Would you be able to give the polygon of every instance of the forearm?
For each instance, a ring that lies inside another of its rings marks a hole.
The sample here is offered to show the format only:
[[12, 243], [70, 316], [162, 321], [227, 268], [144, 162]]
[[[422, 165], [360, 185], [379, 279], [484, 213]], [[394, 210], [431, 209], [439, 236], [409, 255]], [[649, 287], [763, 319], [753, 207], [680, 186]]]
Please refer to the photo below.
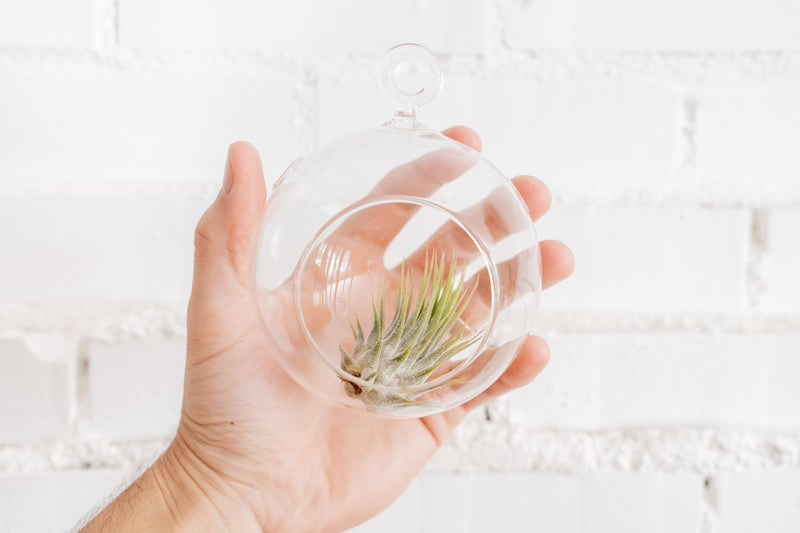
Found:
[[235, 531], [239, 532], [262, 531], [250, 509], [232, 494], [227, 494], [204, 476], [191, 459], [182, 452], [179, 446], [173, 444], [153, 465], [83, 528], [82, 533], [106, 532], [179, 531]]

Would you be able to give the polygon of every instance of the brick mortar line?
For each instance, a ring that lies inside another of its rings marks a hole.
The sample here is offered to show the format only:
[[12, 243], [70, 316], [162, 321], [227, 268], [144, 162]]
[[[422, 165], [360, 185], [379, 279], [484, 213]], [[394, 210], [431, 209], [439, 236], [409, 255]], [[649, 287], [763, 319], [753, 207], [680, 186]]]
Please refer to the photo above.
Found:
[[28, 304], [11, 305], [5, 304], [0, 308], [0, 336], [26, 337], [42, 334], [54, 335], [77, 341], [86, 339], [104, 342], [116, 342], [146, 337], [150, 335], [179, 336], [185, 335], [185, 327], [186, 303], [168, 305], [131, 303], [106, 304], [87, 302], [80, 303]]
[[717, 533], [719, 520], [718, 496], [716, 492], [716, 478], [712, 476], [705, 476], [701, 500], [701, 529], [702, 533]]
[[208, 52], [184, 51], [147, 52], [122, 49], [103, 51], [88, 49], [58, 50], [17, 48], [0, 48], [0, 73], [17, 74], [66, 74], [70, 75], [121, 73], [168, 74], [214, 79], [288, 78], [297, 73], [297, 66], [301, 61], [283, 54], [266, 54], [258, 51], [242, 52], [212, 51]]
[[501, 61], [508, 56], [512, 48], [509, 43], [507, 38], [509, 18], [516, 12], [519, 6], [516, 2], [508, 0], [491, 0], [487, 6], [487, 16], [489, 20], [486, 30], [489, 52], [492, 62]]
[[767, 246], [768, 216], [766, 211], [762, 209], [754, 209], [751, 214], [751, 221], [747, 262], [746, 285], [747, 308], [754, 312], [758, 310], [766, 288], [766, 276], [764, 268], [767, 252]]
[[[792, 51], [776, 52], [687, 53], [643, 51], [596, 52], [576, 51], [539, 51], [530, 54], [509, 50], [496, 53], [492, 50], [486, 59], [481, 55], [464, 55], [444, 54], [440, 56], [447, 75], [462, 76], [467, 73], [478, 79], [545, 82], [573, 82], [602, 81], [620, 83], [664, 84], [674, 86], [720, 83], [736, 84], [757, 81], [800, 81], [800, 53]], [[334, 80], [343, 81], [349, 76], [370, 74], [379, 54], [361, 56], [333, 57], [321, 63], [322, 72]]]
[[94, 49], [101, 54], [112, 54], [119, 48], [119, 9], [118, 0], [94, 0], [94, 18], [92, 27], [93, 33]]
[[[318, 85], [319, 73], [318, 67], [314, 63], [300, 66], [296, 77], [295, 88], [293, 92], [293, 103], [295, 110], [293, 123], [294, 135], [294, 153], [298, 156], [309, 153], [316, 147], [319, 128], [319, 89]], [[278, 175], [274, 179], [266, 178], [268, 185], [278, 179]], [[286, 161], [287, 166], [291, 163]]]
[[577, 473], [610, 470], [632, 472], [694, 472], [706, 477], [721, 473], [778, 468], [800, 468], [800, 433], [775, 433], [707, 428], [684, 428], [664, 429], [640, 428], [620, 430], [576, 431], [520, 428], [507, 420], [494, 423], [470, 423], [457, 430], [449, 444], [435, 456], [430, 468], [437, 470], [520, 470]]
[[[573, 186], [552, 184], [555, 205], [566, 207], [649, 207], [719, 209], [737, 208], [742, 209], [800, 208], [800, 187], [793, 184], [777, 186], [771, 191], [745, 185], [714, 183], [686, 183], [690, 178], [680, 172], [671, 176], [669, 182], [654, 183], [650, 188], [636, 188], [624, 186], [615, 187], [607, 185], [577, 184]], [[190, 199], [200, 198], [211, 201], [218, 191], [218, 183], [194, 182], [140, 182], [129, 180], [121, 181], [28, 180], [3, 178], [0, 182], [0, 198], [71, 196], [82, 197], [169, 197], [178, 196]], [[314, 103], [304, 105], [294, 102], [300, 116], [293, 126], [296, 154], [306, 153], [316, 142], [316, 128], [311, 126], [316, 123], [317, 109]], [[309, 86], [302, 90], [314, 95], [317, 89]]]
[[[615, 191], [606, 186], [605, 191], [599, 186], [580, 186], [553, 188], [553, 202], [560, 206], [577, 207], [657, 207], [723, 209], [729, 208], [746, 209], [795, 208], [800, 206], [800, 188], [796, 184], [777, 186], [771, 191], [767, 191], [762, 187], [717, 183], [688, 183], [681, 181], [693, 179], [688, 175], [684, 176], [678, 175], [671, 176], [672, 183], [658, 184], [649, 189], [634, 189], [621, 187]], [[547, 182], [546, 176], [542, 178]]]
[[177, 196], [188, 199], [207, 199], [210, 203], [215, 197], [219, 190], [219, 183], [197, 182], [173, 182], [100, 181], [44, 180], [39, 181], [25, 180], [15, 180], [6, 178], [0, 181], [0, 198], [39, 197], [56, 197], [73, 196], [82, 198], [93, 197], [121, 197], [125, 198], [134, 197], [172, 197]]
[[[105, 342], [120, 342], [155, 335], [170, 337], [185, 335], [185, 303], [169, 305], [147, 304], [103, 304], [85, 302], [68, 304], [6, 304], [0, 308], [0, 337], [26, 337], [48, 334], [77, 342], [83, 339]], [[631, 313], [563, 311], [549, 310], [545, 296], [535, 331], [544, 336], [561, 335], [662, 333], [678, 335], [789, 335], [800, 334], [800, 315], [749, 312], [737, 314], [703, 313]]]
[[[709, 478], [721, 473], [783, 468], [800, 468], [800, 433], [772, 433], [741, 430], [690, 428], [659, 429], [645, 428], [622, 430], [576, 431], [522, 428], [496, 419], [492, 422], [467, 422], [458, 429], [429, 465], [429, 470], [443, 472], [504, 471], [554, 472], [569, 474], [578, 474], [600, 471], [643, 473], [693, 472]], [[136, 468], [154, 459], [169, 443], [169, 438], [124, 442], [112, 442], [74, 435], [46, 445], [0, 445], [0, 474], [40, 472], [57, 472], [81, 469]]]
[[[783, 69], [793, 78], [800, 76], [800, 55], [794, 50], [690, 51], [647, 50], [643, 49], [615, 50], [602, 50], [586, 52], [575, 49], [529, 49], [516, 47], [508, 41], [508, 28], [521, 7], [519, 0], [491, 0], [489, 10], [494, 17], [488, 31], [494, 37], [493, 33], [498, 34], [491, 44], [497, 47], [502, 61], [508, 64], [534, 62], [542, 58], [562, 56], [585, 57], [610, 57], [623, 58], [627, 61], [639, 57], [655, 57], [661, 60], [666, 60], [668, 64], [663, 67], [668, 72], [674, 69], [674, 65], [669, 65], [669, 61], [692, 59], [698, 61], [701, 65], [694, 65], [682, 76], [684, 81], [695, 81], [706, 80], [708, 74], [704, 72], [703, 62], [729, 63], [732, 59], [742, 68], [753, 69], [753, 63], [763, 62], [765, 58], [779, 64], [785, 59], [789, 60], [777, 69]], [[590, 61], [590, 69], [602, 62]], [[660, 79], [662, 73], [653, 78]], [[762, 77], [767, 72], [761, 72]], [[585, 58], [581, 63], [586, 64]]]
[[[532, 53], [490, 47], [488, 60], [483, 54], [441, 54], [442, 61], [450, 74], [471, 73], [479, 78], [560, 81], [612, 80], [617, 82], [676, 83], [752, 82], [758, 80], [800, 81], [800, 51], [682, 52], [636, 51], [538, 51]], [[97, 37], [103, 44], [98, 43], [95, 47], [66, 50], [22, 47], [0, 47], [0, 72], [58, 73], [105, 72], [109, 70], [202, 74], [212, 77], [245, 77], [296, 73], [298, 64], [314, 63], [321, 73], [338, 78], [349, 75], [371, 73], [382, 52], [350, 54], [290, 54], [260, 50], [241, 51], [225, 50], [160, 50], [150, 51], [122, 48], [109, 43], [114, 37]]]
[[684, 91], [678, 103], [676, 137], [673, 166], [677, 175], [684, 174], [693, 178], [695, 174], [697, 155], [697, 117], [698, 101], [692, 91]]
[[800, 315], [759, 314], [755, 313], [737, 314], [704, 313], [700, 312], [688, 313], [600, 313], [556, 311], [547, 310], [546, 292], [536, 329], [541, 334], [644, 333], [696, 334], [717, 335], [725, 334], [736, 335], [746, 335], [795, 334], [800, 332]]
[[90, 375], [90, 369], [89, 344], [88, 339], [81, 339], [78, 343], [78, 348], [76, 356], [76, 368], [74, 394], [71, 400], [74, 406], [75, 416], [70, 428], [71, 435], [79, 435], [84, 433], [88, 427], [91, 414], [91, 403], [90, 394], [91, 390]]

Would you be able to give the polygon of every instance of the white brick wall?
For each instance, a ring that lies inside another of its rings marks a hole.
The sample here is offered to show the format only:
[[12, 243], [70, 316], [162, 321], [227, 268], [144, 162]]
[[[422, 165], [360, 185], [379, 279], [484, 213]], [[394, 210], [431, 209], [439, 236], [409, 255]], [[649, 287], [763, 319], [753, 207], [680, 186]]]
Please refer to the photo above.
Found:
[[487, 156], [507, 174], [533, 173], [552, 188], [556, 205], [538, 226], [540, 237], [567, 240], [578, 259], [573, 279], [543, 295], [541, 333], [551, 339], [552, 363], [534, 384], [472, 416], [395, 505], [354, 531], [484, 532], [499, 531], [738, 533], [748, 531], [797, 531], [800, 506], [800, 149], [800, 4], [792, 0], [691, 1], [431, 0], [313, 2], [103, 0], [0, 2], [0, 491], [0, 531], [64, 531], [163, 447], [178, 420], [184, 360], [183, 314], [191, 281], [192, 227], [219, 188], [227, 144], [242, 137], [259, 147], [269, 182], [299, 153], [340, 135], [385, 121], [391, 112], [372, 75], [382, 50], [399, 42], [418, 41], [442, 54], [446, 78], [441, 97], [418, 115], [431, 127], [470, 124], [482, 133]]
[[183, 302], [187, 299], [191, 283], [193, 235], [194, 224], [206, 207], [206, 199], [169, 195], [97, 195], [50, 194], [0, 197], [0, 225], [13, 230], [4, 234], [4, 244], [10, 252], [0, 265], [0, 275], [15, 282], [0, 285], [0, 297], [5, 301], [140, 301]]
[[20, 3], [4, 0], [0, 5], [0, 46], [9, 47], [58, 47], [73, 48], [86, 47], [92, 43], [93, 6], [95, 2], [91, 0], [77, 0], [68, 4], [57, 0], [32, 0]]
[[292, 136], [285, 133], [292, 129], [291, 80], [258, 77], [240, 80], [168, 73], [87, 71], [76, 73], [0, 74], [0, 84], [3, 88], [0, 110], [5, 126], [0, 132], [0, 178], [23, 181], [38, 180], [105, 181], [117, 180], [160, 183], [177, 182], [217, 183], [222, 172], [226, 150], [231, 139], [248, 138], [262, 150], [267, 170], [278, 173], [292, 157]]
[[[552, 183], [600, 189], [609, 185], [624, 185], [631, 188], [655, 185], [671, 171], [679, 94], [669, 86], [648, 84], [625, 85], [603, 81], [582, 82], [499, 79], [481, 79], [448, 76], [444, 83], [440, 99], [419, 113], [425, 122], [432, 124], [464, 123], [476, 127], [485, 138], [485, 153], [508, 174], [531, 173], [545, 177]], [[320, 93], [320, 131], [323, 139], [345, 134], [350, 122], [373, 124], [391, 111], [382, 95], [374, 89], [374, 79], [365, 74], [349, 77], [330, 75], [322, 77]], [[497, 116], [508, 117], [501, 122]]]
[[[697, 94], [698, 115], [697, 119], [698, 167], [700, 179], [719, 183], [742, 182], [783, 191], [792, 190], [796, 185], [800, 176], [800, 164], [797, 154], [800, 143], [800, 106], [798, 102], [800, 83], [773, 83], [750, 84], [734, 87], [724, 86], [702, 87]], [[731, 109], [737, 109], [736, 113], [731, 113]]]
[[761, 530], [777, 533], [787, 533], [797, 531], [797, 526], [800, 522], [800, 469], [781, 469], [762, 472], [743, 472], [726, 474], [720, 478], [716, 487], [718, 503], [722, 516], [719, 529], [720, 533], [742, 533]]
[[551, 344], [555, 355], [535, 386], [512, 393], [509, 398], [511, 412], [518, 422], [533, 427], [596, 429], [611, 427], [672, 426], [704, 426], [799, 432], [800, 424], [796, 406], [800, 405], [800, 335], [661, 334], [589, 334], [552, 337]]
[[89, 432], [113, 440], [134, 440], [148, 438], [171, 437], [179, 421], [183, 386], [183, 374], [185, 363], [185, 338], [173, 339], [153, 336], [146, 338], [115, 343], [95, 342], [90, 345], [88, 351], [88, 391], [87, 411]]
[[342, 0], [335, 2], [316, 2], [312, 0], [297, 0], [290, 2], [258, 2], [251, 0], [213, 0], [200, 5], [190, 0], [120, 0], [120, 39], [123, 46], [135, 48], [157, 48], [193, 50], [263, 50], [273, 54], [346, 53], [359, 52], [372, 54], [402, 42], [423, 42], [445, 53], [479, 53], [485, 49], [484, 39], [486, 22], [485, 3], [478, 0], [462, 0], [393, 2], [390, 7], [384, 3], [367, 0]]
[[800, 270], [800, 237], [797, 232], [800, 227], [800, 209], [774, 209], [768, 213], [765, 249], [766, 256], [763, 267], [766, 285], [763, 297], [763, 305], [768, 311], [800, 314], [800, 286], [797, 282], [797, 275]]
[[385, 513], [358, 527], [351, 529], [350, 533], [401, 533], [409, 531], [428, 533], [447, 531], [470, 533], [497, 531], [512, 533], [533, 531], [618, 533], [647, 531], [655, 533], [700, 532], [702, 479], [696, 474], [685, 473], [663, 474], [600, 473], [572, 475], [545, 473], [517, 472], [471, 474], [451, 474], [432, 472], [421, 476]]
[[582, 310], [618, 312], [703, 312], [738, 313], [745, 303], [746, 273], [749, 233], [749, 213], [743, 209], [706, 209], [694, 207], [635, 207], [602, 205], [585, 207], [557, 206], [539, 226], [541, 238], [560, 238], [573, 245], [581, 258], [570, 282], [552, 290], [547, 297], [547, 309]]
[[0, 390], [3, 396], [0, 405], [0, 443], [32, 443], [51, 439], [66, 431], [70, 425], [72, 416], [71, 399], [74, 395], [74, 374], [72, 366], [66, 361], [53, 361], [43, 360], [30, 350], [22, 339], [16, 338], [0, 339]]
[[635, 0], [538, 0], [518, 3], [522, 6], [514, 14], [509, 25], [509, 40], [512, 45], [527, 48], [574, 48], [638, 50], [645, 49], [690, 51], [703, 50], [756, 50], [797, 49], [800, 39], [795, 22], [800, 15], [800, 6], [794, 2], [783, 0], [708, 0], [699, 2], [694, 0], [678, 0], [670, 2], [643, 2]]

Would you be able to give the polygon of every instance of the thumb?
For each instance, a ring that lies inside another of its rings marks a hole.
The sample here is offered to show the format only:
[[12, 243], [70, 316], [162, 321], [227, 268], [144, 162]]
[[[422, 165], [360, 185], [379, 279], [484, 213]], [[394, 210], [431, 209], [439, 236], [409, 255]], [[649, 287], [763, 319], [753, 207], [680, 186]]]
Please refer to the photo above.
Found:
[[235, 301], [249, 296], [249, 287], [251, 258], [255, 252], [255, 239], [266, 198], [266, 190], [260, 157], [255, 148], [247, 142], [239, 141], [229, 147], [222, 188], [216, 199], [200, 219], [195, 232], [195, 259], [192, 292], [192, 306], [211, 306], [207, 310], [212, 314], [214, 308], [226, 307]]

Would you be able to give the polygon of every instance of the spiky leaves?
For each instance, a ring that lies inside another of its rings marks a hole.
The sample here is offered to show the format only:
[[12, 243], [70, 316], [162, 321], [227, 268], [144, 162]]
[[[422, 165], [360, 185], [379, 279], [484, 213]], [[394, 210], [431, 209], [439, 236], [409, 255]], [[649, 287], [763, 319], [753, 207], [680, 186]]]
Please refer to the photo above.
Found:
[[[373, 326], [366, 336], [358, 316], [352, 329], [355, 345], [351, 353], [340, 345], [341, 366], [344, 371], [369, 383], [393, 388], [415, 386], [424, 383], [440, 365], [478, 340], [478, 335], [467, 336], [467, 325], [456, 326], [473, 295], [476, 285], [466, 289], [464, 268], [458, 269], [455, 257], [448, 268], [443, 255], [439, 260], [434, 255], [427, 257], [420, 286], [416, 292], [411, 273], [402, 272], [391, 321], [386, 324], [385, 301], [385, 289], [380, 297], [380, 303], [373, 302]], [[432, 387], [416, 393], [379, 391], [345, 382], [346, 391], [351, 396], [360, 398], [369, 405], [386, 406], [409, 403], [421, 394], [437, 388]]]

